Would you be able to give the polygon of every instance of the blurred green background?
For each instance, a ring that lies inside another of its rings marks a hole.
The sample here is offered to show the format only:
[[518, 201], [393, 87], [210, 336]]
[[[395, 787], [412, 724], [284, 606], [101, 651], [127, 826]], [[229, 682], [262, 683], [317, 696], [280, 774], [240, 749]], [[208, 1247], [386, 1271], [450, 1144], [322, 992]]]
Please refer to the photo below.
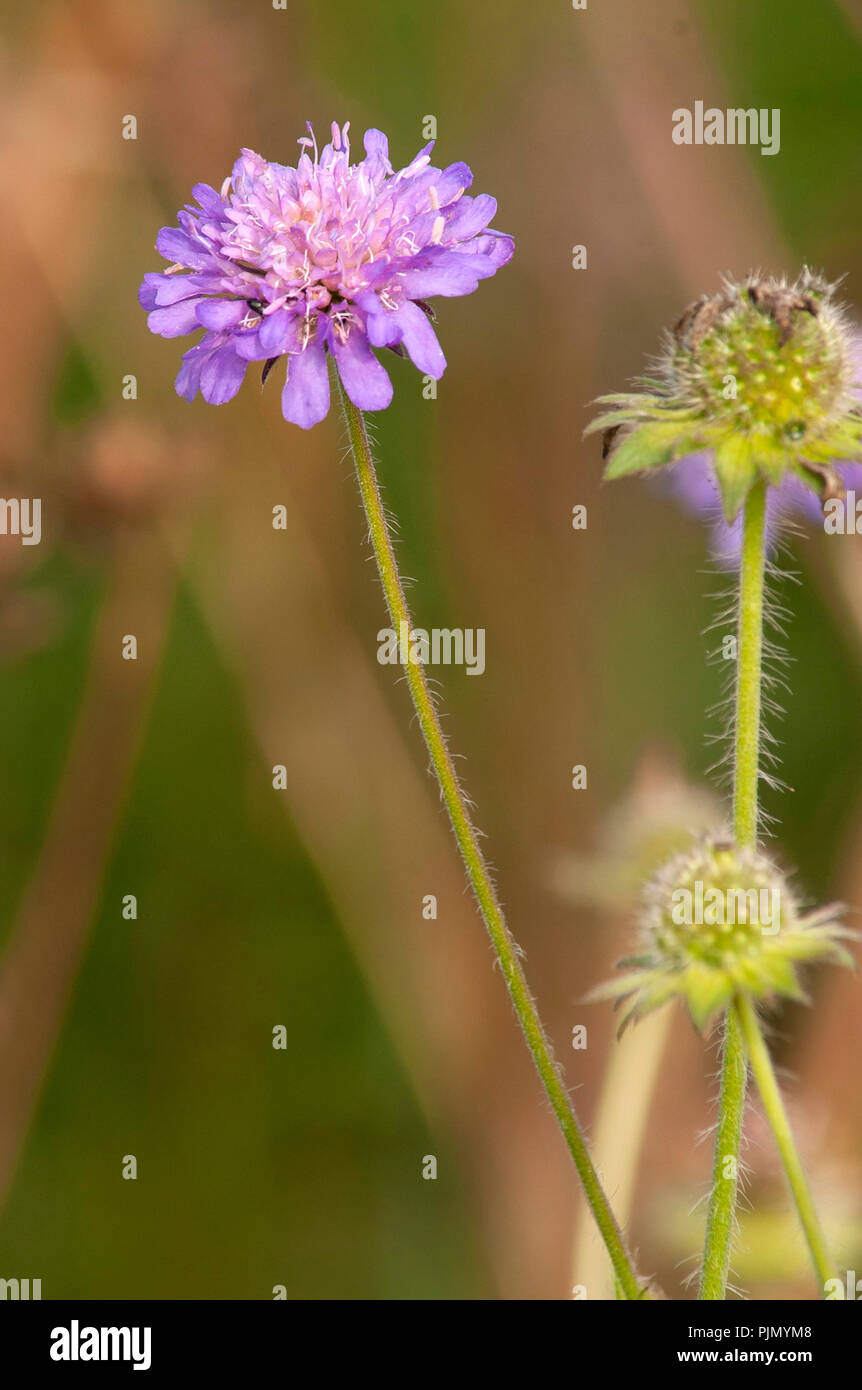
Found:
[[[7, 15], [0, 40], [6, 332], [0, 451], [4, 495], [43, 498], [43, 544], [0, 538], [0, 932], [0, 1277], [41, 1277], [44, 1298], [267, 1298], [282, 1284], [290, 1298], [565, 1298], [579, 1277], [576, 1187], [464, 888], [402, 684], [375, 661], [382, 610], [336, 415], [307, 435], [281, 422], [276, 386], [216, 409], [174, 396], [181, 344], [151, 338], [135, 295], [144, 272], [161, 265], [152, 243], [199, 180], [219, 186], [242, 145], [289, 164], [307, 122], [384, 128], [397, 166], [419, 149], [425, 116], [437, 118], [439, 163], [466, 160], [518, 243], [514, 262], [472, 298], [439, 305], [440, 333], [449, 364], [436, 401], [423, 401], [419, 374], [394, 358], [395, 403], [376, 423], [381, 471], [418, 624], [486, 628], [488, 669], [480, 681], [453, 667], [442, 673], [453, 738], [534, 988], [584, 1117], [594, 1119], [615, 1043], [608, 1009], [579, 1002], [626, 947], [632, 913], [610, 871], [620, 813], [648, 838], [652, 801], [637, 796], [638, 776], [685, 812], [684, 785], [702, 783], [711, 760], [705, 710], [720, 694], [704, 631], [720, 588], [700, 525], [640, 482], [601, 490], [596, 442], [579, 442], [590, 399], [636, 375], [685, 304], [728, 272], [825, 270], [862, 314], [862, 6], [789, 0], [519, 5], [510, 0], [301, 4], [38, 0]], [[781, 728], [787, 795], [768, 795], [779, 853], [811, 897], [862, 902], [859, 703], [862, 672], [862, 557], [858, 540], [807, 535], [791, 548], [791, 683]], [[828, 970], [811, 983], [814, 1008], [784, 1010], [775, 1033], [807, 1159], [847, 1264], [860, 1257], [861, 1019], [857, 983]], [[635, 1246], [677, 1298], [699, 1241], [710, 1154], [692, 1138], [710, 1123], [715, 1059], [680, 1016], [673, 1021], [644, 1135], [617, 1136], [637, 1160]], [[738, 1272], [752, 1296], [813, 1297], [799, 1242], [783, 1244], [785, 1199], [769, 1143], [751, 1114], [751, 1197], [764, 1226], [747, 1230]], [[692, 104], [781, 108], [781, 151], [672, 145], [670, 113]], [[588, 765], [588, 790], [570, 789], [572, 764]], [[589, 1025], [588, 1050], [571, 1050], [574, 1024]], [[587, 531], [570, 527], [575, 503], [588, 506]], [[138, 661], [120, 659], [128, 633], [138, 636]], [[574, 244], [587, 246], [588, 269], [570, 268]], [[421, 917], [427, 893], [438, 896], [438, 920]], [[137, 1181], [122, 1179], [124, 1155], [138, 1158]], [[273, 765], [287, 767], [287, 790], [272, 789]], [[288, 507], [287, 531], [271, 529], [277, 504]], [[137, 920], [123, 919], [125, 894], [138, 896]], [[422, 1179], [425, 1155], [438, 1158], [437, 1180]], [[127, 373], [137, 376], [137, 400], [122, 399]], [[121, 138], [126, 115], [137, 117], [137, 140]]]

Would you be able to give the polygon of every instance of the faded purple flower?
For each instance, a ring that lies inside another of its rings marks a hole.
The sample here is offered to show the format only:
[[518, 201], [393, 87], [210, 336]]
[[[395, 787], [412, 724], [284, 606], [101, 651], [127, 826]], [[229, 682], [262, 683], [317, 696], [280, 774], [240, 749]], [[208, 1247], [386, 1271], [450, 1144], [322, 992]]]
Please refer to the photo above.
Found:
[[[711, 530], [710, 547], [718, 562], [728, 566], [735, 565], [739, 557], [742, 519], [741, 514], [731, 523], [725, 521], [710, 453], [697, 453], [680, 460], [667, 469], [663, 478], [656, 480], [658, 485], [668, 491], [687, 509], [708, 523]], [[770, 548], [776, 547], [785, 526], [795, 520], [816, 527], [823, 526], [822, 505], [817, 496], [796, 477], [788, 475], [780, 484], [767, 489], [767, 543]], [[833, 467], [847, 489], [852, 489], [862, 499], [862, 463], [838, 462]]]
[[207, 402], [220, 405], [237, 394], [249, 362], [262, 361], [264, 381], [277, 358], [287, 358], [282, 407], [285, 419], [308, 429], [326, 416], [330, 401], [326, 353], [333, 354], [346, 393], [360, 410], [380, 410], [390, 403], [393, 385], [372, 349], [386, 347], [409, 357], [422, 373], [439, 379], [446, 366], [426, 299], [468, 294], [510, 260], [515, 246], [511, 237], [488, 228], [497, 206], [490, 195], [466, 196], [473, 174], [463, 162], [442, 170], [430, 164], [431, 141], [406, 168], [393, 172], [385, 135], [372, 128], [364, 136], [365, 159], [351, 165], [347, 125], [332, 125], [332, 139], [319, 155], [313, 134], [298, 141], [304, 148], [296, 168], [268, 162], [250, 150], [243, 150], [220, 193], [204, 183], [193, 188], [196, 201], [178, 214], [179, 227], [162, 228], [155, 246], [171, 264], [164, 273], [147, 273], [138, 295], [152, 331], [169, 338], [204, 329], [202, 339], [185, 353], [175, 388], [187, 401], [199, 391]]

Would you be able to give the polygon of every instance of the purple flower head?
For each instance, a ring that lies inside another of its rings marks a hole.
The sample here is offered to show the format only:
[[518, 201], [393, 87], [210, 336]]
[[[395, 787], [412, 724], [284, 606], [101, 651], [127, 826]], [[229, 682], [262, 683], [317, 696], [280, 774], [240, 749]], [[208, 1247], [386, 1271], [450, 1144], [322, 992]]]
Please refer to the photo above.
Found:
[[177, 214], [179, 226], [162, 228], [155, 246], [171, 264], [164, 273], [147, 273], [138, 295], [152, 332], [174, 338], [202, 329], [203, 337], [184, 354], [175, 390], [189, 401], [200, 391], [207, 402], [220, 405], [236, 395], [250, 362], [262, 361], [264, 382], [277, 358], [287, 359], [282, 405], [285, 419], [308, 429], [326, 416], [330, 404], [327, 353], [333, 356], [346, 392], [360, 410], [380, 410], [390, 403], [393, 385], [372, 349], [386, 347], [409, 357], [422, 373], [439, 379], [446, 365], [426, 299], [468, 294], [510, 260], [515, 246], [511, 237], [488, 228], [497, 206], [490, 195], [467, 196], [473, 174], [462, 162], [442, 170], [431, 165], [432, 141], [403, 169], [393, 172], [385, 135], [372, 128], [364, 136], [365, 159], [350, 164], [349, 124], [332, 126], [332, 138], [319, 155], [312, 133], [298, 142], [304, 148], [295, 168], [269, 162], [244, 149], [220, 192], [203, 183], [192, 189], [196, 201]]

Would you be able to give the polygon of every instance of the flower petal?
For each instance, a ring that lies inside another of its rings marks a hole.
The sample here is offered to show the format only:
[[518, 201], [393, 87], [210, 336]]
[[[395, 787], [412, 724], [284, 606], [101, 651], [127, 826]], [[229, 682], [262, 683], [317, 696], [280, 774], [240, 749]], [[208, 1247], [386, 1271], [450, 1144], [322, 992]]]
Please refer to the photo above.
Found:
[[302, 321], [302, 317], [281, 308], [270, 315], [265, 315], [258, 329], [258, 337], [261, 349], [265, 351], [267, 356], [279, 355], [286, 352], [298, 353], [301, 349], [299, 337]]
[[514, 238], [510, 235], [490, 229], [467, 243], [462, 243], [459, 250], [465, 253], [471, 253], [481, 258], [484, 263], [493, 269], [483, 271], [483, 277], [493, 273], [509, 262], [514, 254], [515, 246]]
[[205, 338], [201, 343], [196, 345], [183, 354], [182, 364], [175, 382], [175, 392], [189, 402], [193, 400], [199, 389], [202, 366], [211, 349]]
[[389, 158], [388, 139], [384, 133], [373, 128], [366, 131], [364, 137], [364, 147], [366, 156], [365, 169], [370, 179], [378, 182], [392, 173], [392, 166]]
[[386, 308], [375, 291], [367, 290], [356, 296], [355, 304], [362, 310], [365, 317], [365, 333], [373, 347], [395, 346], [400, 343], [403, 336], [396, 313], [392, 309]]
[[411, 191], [415, 194], [419, 192], [429, 193], [433, 187], [437, 209], [444, 209], [452, 204], [471, 186], [473, 178], [472, 171], [465, 163], [459, 162], [449, 166], [444, 170], [433, 168], [426, 169], [414, 179], [411, 185]]
[[497, 201], [489, 195], [482, 194], [474, 198], [463, 198], [457, 204], [445, 228], [444, 241], [466, 241], [484, 230], [496, 215]]
[[160, 230], [156, 242], [156, 247], [160, 254], [170, 261], [195, 269], [203, 269], [213, 266], [213, 252], [197, 243], [193, 239], [177, 228], [165, 227]]
[[475, 266], [476, 258], [449, 251], [437, 253], [421, 253], [413, 258], [408, 267], [400, 271], [399, 277], [409, 298], [423, 298], [439, 295], [446, 297], [454, 297], [473, 292], [478, 286], [480, 276]]
[[232, 344], [227, 344], [210, 354], [202, 365], [200, 376], [200, 390], [205, 400], [211, 404], [220, 404], [229, 401], [237, 394], [245, 375], [247, 363], [237, 356]]
[[238, 355], [245, 361], [262, 361], [274, 355], [261, 345], [259, 329], [253, 328], [237, 332], [234, 336], [234, 344]]
[[193, 185], [192, 194], [200, 207], [208, 217], [218, 217], [224, 212], [225, 204], [219, 193], [209, 185], [204, 182]]
[[414, 364], [420, 372], [439, 380], [446, 367], [446, 360], [438, 341], [435, 331], [427, 315], [414, 303], [406, 301], [393, 317], [397, 320], [402, 335], [401, 339]]
[[317, 338], [310, 341], [301, 353], [289, 354], [287, 360], [287, 377], [282, 394], [282, 411], [285, 419], [305, 429], [311, 428], [327, 415], [330, 403], [330, 392], [325, 349], [322, 339]]
[[193, 297], [169, 306], [157, 308], [150, 312], [148, 318], [148, 326], [151, 332], [169, 338], [182, 336], [194, 331], [201, 326], [197, 316], [197, 310], [202, 301], [201, 297]]
[[344, 343], [333, 333], [332, 348], [344, 388], [353, 403], [358, 409], [372, 411], [386, 408], [391, 402], [393, 390], [389, 376], [374, 354], [365, 334], [355, 323]]
[[248, 307], [244, 300], [218, 300], [208, 299], [198, 305], [197, 312], [197, 319], [200, 324], [212, 330], [223, 330], [237, 327], [248, 311]]
[[218, 282], [213, 283], [212, 277], [192, 274], [180, 274], [178, 275], [162, 275], [158, 277], [160, 283], [155, 286], [155, 307], [164, 307], [193, 296], [218, 291]]
[[138, 291], [138, 301], [141, 307], [147, 311], [153, 310], [156, 306], [156, 295], [159, 284], [164, 278], [160, 273], [148, 272], [144, 277]]

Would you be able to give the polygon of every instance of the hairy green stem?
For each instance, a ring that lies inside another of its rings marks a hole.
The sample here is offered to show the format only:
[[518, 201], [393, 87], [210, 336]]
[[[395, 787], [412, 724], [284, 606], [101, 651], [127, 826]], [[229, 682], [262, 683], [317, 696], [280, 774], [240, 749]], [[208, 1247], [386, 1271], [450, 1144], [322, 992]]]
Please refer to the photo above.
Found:
[[[618, 1285], [626, 1299], [643, 1298], [646, 1289], [636, 1274], [599, 1179], [520, 964], [517, 949], [506, 922], [445, 740], [422, 664], [408, 660], [405, 666], [407, 682], [438, 784], [481, 914], [488, 931], [533, 1060], [573, 1160], [612, 1264]], [[334, 366], [331, 371], [340, 395], [370, 537], [390, 618], [396, 633], [413, 630], [382, 500], [363, 416], [346, 395]]]
[[[742, 846], [752, 847], [756, 844], [758, 805], [758, 762], [760, 719], [764, 575], [764, 540], [766, 484], [761, 481], [748, 496], [743, 523], [742, 556], [740, 591], [737, 698], [736, 703], [736, 765], [734, 825], [737, 842]], [[736, 1003], [752, 1070], [785, 1169], [816, 1272], [822, 1284], [835, 1275], [805, 1175], [794, 1142], [768, 1050], [751, 999], [741, 994]]]
[[742, 995], [737, 1002], [747, 1053], [765, 1112], [777, 1144], [811, 1256], [814, 1268], [823, 1290], [828, 1280], [839, 1277], [828, 1250], [805, 1173], [793, 1137], [769, 1052], [754, 1005], [748, 997]]
[[698, 1297], [702, 1300], [724, 1300], [726, 1293], [736, 1215], [739, 1154], [746, 1089], [747, 1065], [739, 1017], [735, 1005], [731, 1005], [726, 1012], [716, 1138], [704, 1253]]
[[761, 480], [750, 491], [744, 507], [741, 548], [737, 648], [737, 671], [734, 730], [734, 781], [733, 822], [736, 841], [741, 848], [755, 848], [757, 836], [762, 669], [764, 588], [765, 584], [765, 539], [766, 483]]
[[[735, 839], [740, 848], [754, 849], [757, 838], [765, 567], [766, 483], [761, 479], [750, 491], [744, 505], [740, 560], [733, 763], [734, 770], [733, 823]], [[737, 1004], [731, 1004], [726, 1015], [711, 1196], [709, 1204], [699, 1298], [719, 1301], [725, 1298], [735, 1224], [739, 1155], [747, 1076], [746, 1056]]]

